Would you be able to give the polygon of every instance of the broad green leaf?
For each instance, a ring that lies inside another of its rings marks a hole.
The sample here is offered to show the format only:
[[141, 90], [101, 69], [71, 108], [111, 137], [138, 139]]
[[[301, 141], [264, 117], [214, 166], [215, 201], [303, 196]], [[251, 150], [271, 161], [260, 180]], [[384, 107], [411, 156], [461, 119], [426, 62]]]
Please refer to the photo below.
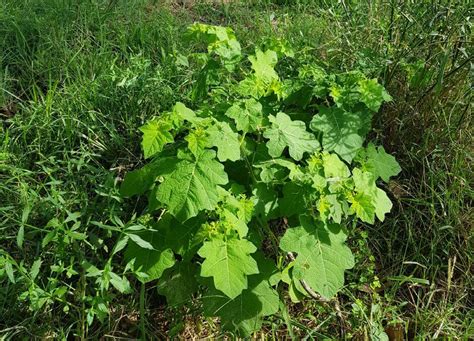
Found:
[[124, 180], [121, 185], [120, 190], [121, 196], [128, 197], [145, 193], [153, 184], [156, 178], [152, 168], [147, 165], [142, 168], [128, 172], [126, 174]]
[[254, 167], [261, 169], [260, 178], [263, 182], [268, 183], [279, 183], [283, 182], [289, 178], [292, 179], [297, 172], [297, 166], [294, 162], [287, 159], [282, 158], [272, 159], [254, 163]]
[[147, 164], [141, 168], [126, 173], [124, 180], [121, 185], [120, 190], [121, 196], [128, 197], [135, 195], [139, 195], [145, 193], [153, 184], [158, 176], [166, 174], [170, 169], [173, 159], [166, 157], [160, 157]]
[[[254, 276], [249, 276], [249, 287], [238, 296], [232, 299], [224, 295], [214, 288], [210, 288], [209, 292], [203, 297], [204, 313], [208, 316], [219, 316], [221, 319], [222, 327], [227, 330], [237, 330], [241, 336], [248, 336], [253, 332], [261, 329], [262, 317], [274, 314], [278, 311], [280, 302], [278, 293], [270, 284], [274, 276], [274, 272], [270, 270]], [[262, 264], [262, 268], [266, 268], [266, 265]], [[277, 282], [273, 279], [273, 283]]]
[[312, 187], [294, 182], [287, 182], [283, 187], [283, 197], [278, 201], [279, 205], [281, 214], [288, 217], [294, 215], [298, 215], [304, 213], [306, 213], [308, 209], [307, 202], [309, 195], [315, 191]]
[[142, 148], [144, 152], [144, 157], [149, 158], [154, 155], [162, 151], [163, 147], [168, 143], [174, 142], [174, 137], [170, 132], [173, 128], [170, 122], [158, 118], [158, 119], [151, 120], [141, 127], [140, 126], [140, 130], [143, 134], [142, 141]]
[[391, 211], [393, 205], [391, 201], [387, 195], [382, 189], [378, 188], [376, 188], [376, 193], [374, 197], [375, 208], [375, 212], [377, 217], [380, 221], [384, 221], [385, 215]]
[[302, 286], [300, 280], [294, 279], [293, 273], [293, 269], [296, 261], [292, 261], [283, 269], [281, 275], [281, 279], [284, 283], [288, 284], [288, 293], [290, 298], [293, 303], [301, 302], [304, 298], [308, 296], [307, 292]]
[[217, 204], [219, 197], [218, 187], [227, 183], [228, 179], [227, 175], [224, 170], [224, 166], [215, 160], [216, 151], [208, 150], [204, 150], [199, 156], [194, 157], [186, 153], [179, 153], [178, 158], [173, 171], [164, 176], [164, 180], [160, 185], [157, 192], [157, 197], [159, 201], [167, 205], [170, 212], [180, 221], [185, 221], [190, 218], [196, 216], [201, 210], [212, 210]]
[[223, 162], [227, 160], [234, 161], [240, 159], [240, 148], [239, 135], [232, 130], [228, 123], [218, 121], [213, 125], [207, 129], [208, 136], [208, 145], [212, 147], [212, 146], [217, 147], [217, 156], [219, 160]]
[[257, 184], [252, 193], [253, 194], [252, 199], [255, 208], [254, 211], [254, 215], [261, 218], [265, 221], [269, 219], [274, 218], [278, 213], [279, 208], [278, 205], [278, 195], [274, 189], [266, 184], [261, 183]]
[[157, 288], [159, 294], [164, 295], [169, 306], [176, 306], [184, 304], [190, 301], [192, 294], [196, 292], [198, 288], [198, 284], [196, 278], [198, 268], [194, 263], [186, 262], [180, 262], [174, 267], [166, 271], [158, 283]]
[[259, 102], [254, 99], [247, 99], [247, 100], [235, 103], [226, 111], [226, 115], [234, 120], [239, 131], [248, 132], [253, 132], [257, 130], [262, 124], [263, 117], [262, 106]]
[[193, 123], [198, 119], [195, 114], [194, 111], [186, 107], [183, 103], [179, 102], [175, 102], [177, 103], [173, 106], [173, 113], [180, 117], [180, 121], [186, 120]]
[[173, 266], [175, 262], [173, 251], [165, 246], [163, 242], [164, 236], [156, 231], [148, 230], [137, 233], [141, 239], [151, 244], [154, 249], [152, 250], [145, 248], [143, 248], [134, 242], [129, 242], [128, 246], [125, 252], [125, 258], [129, 261], [134, 260], [134, 267], [147, 275], [147, 278], [138, 278], [143, 282], [149, 282], [154, 280], [160, 278], [164, 270]]
[[363, 103], [367, 105], [368, 108], [375, 112], [377, 112], [384, 101], [388, 102], [392, 100], [391, 96], [387, 92], [383, 86], [379, 84], [376, 79], [366, 79], [358, 81], [358, 91], [360, 94], [360, 98]]
[[358, 135], [362, 125], [362, 121], [359, 115], [348, 112], [340, 108], [332, 107], [327, 107], [319, 106], [319, 114], [313, 117], [310, 126], [313, 131], [319, 131], [323, 133], [322, 144], [324, 150], [329, 152], [332, 151], [336, 152], [343, 160], [350, 162], [362, 146], [364, 140], [362, 136]]
[[157, 226], [157, 230], [164, 232], [165, 245], [173, 250], [175, 253], [180, 255], [185, 260], [192, 258], [197, 250], [203, 239], [198, 234], [198, 230], [205, 220], [202, 214], [189, 219], [184, 222], [180, 222], [174, 218], [171, 214], [165, 213], [162, 217]]
[[259, 275], [251, 276], [249, 280], [253, 283], [253, 281], [261, 279], [267, 279], [271, 286], [276, 286], [282, 279], [282, 275], [277, 266], [274, 260], [265, 257], [262, 251], [258, 251], [252, 256], [257, 262], [259, 269]]
[[345, 244], [346, 236], [339, 225], [335, 224], [330, 224], [326, 225], [320, 221], [314, 221], [310, 216], [300, 216], [300, 226], [288, 229], [280, 241], [280, 247], [283, 251], [290, 252], [296, 252], [297, 256], [293, 271], [293, 275], [296, 280], [304, 279], [311, 287], [314, 290], [326, 298], [332, 298], [340, 289], [344, 283], [344, 270], [354, 267], [354, 259], [350, 250]]
[[274, 67], [278, 61], [278, 57], [276, 51], [268, 50], [263, 52], [257, 48], [254, 56], [249, 56], [249, 59], [252, 65], [252, 69], [254, 70], [256, 77], [266, 83], [270, 83], [275, 80], [279, 79], [278, 75], [274, 69]]
[[213, 277], [215, 287], [232, 299], [238, 296], [243, 290], [247, 288], [247, 276], [259, 273], [258, 267], [256, 262], [249, 254], [256, 252], [256, 248], [249, 240], [233, 239], [225, 240], [217, 239], [213, 239], [209, 241], [206, 241], [198, 252], [199, 255], [205, 259], [201, 266], [201, 276], [206, 277]]
[[288, 147], [290, 156], [294, 159], [298, 161], [302, 159], [305, 152], [312, 153], [319, 149], [319, 143], [313, 134], [306, 131], [306, 126], [304, 122], [300, 121], [292, 121], [290, 117], [283, 112], [279, 112], [276, 116], [270, 115], [269, 118], [272, 125], [264, 133], [264, 137], [268, 139], [267, 145], [269, 153], [272, 157], [280, 157], [286, 147]]
[[335, 154], [323, 153], [322, 157], [324, 170], [324, 174], [326, 178], [346, 178], [350, 176], [350, 171], [346, 164], [340, 160], [338, 156]]
[[373, 173], [376, 179], [380, 177], [383, 181], [388, 182], [392, 176], [396, 176], [401, 170], [399, 165], [395, 158], [391, 155], [386, 153], [384, 148], [380, 145], [377, 149], [371, 142], [366, 149], [366, 155], [365, 168], [369, 171]]

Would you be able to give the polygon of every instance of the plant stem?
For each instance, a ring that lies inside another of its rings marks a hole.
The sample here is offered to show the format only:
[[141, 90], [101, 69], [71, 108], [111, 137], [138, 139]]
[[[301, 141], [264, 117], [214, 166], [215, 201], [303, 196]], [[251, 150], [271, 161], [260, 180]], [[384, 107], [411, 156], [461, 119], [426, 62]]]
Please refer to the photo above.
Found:
[[142, 340], [146, 340], [145, 320], [146, 319], [145, 312], [145, 283], [141, 283], [140, 296], [140, 328], [141, 338]]

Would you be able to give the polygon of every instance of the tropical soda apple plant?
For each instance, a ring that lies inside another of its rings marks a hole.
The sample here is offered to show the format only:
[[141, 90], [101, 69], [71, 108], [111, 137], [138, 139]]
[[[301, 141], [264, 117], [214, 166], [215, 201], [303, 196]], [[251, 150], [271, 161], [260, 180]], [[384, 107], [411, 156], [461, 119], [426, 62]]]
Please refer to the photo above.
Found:
[[147, 195], [146, 229], [138, 230], [128, 242], [125, 257], [142, 282], [156, 281], [159, 293], [165, 296], [168, 304], [174, 306], [186, 303], [193, 297], [201, 300], [205, 315], [219, 317], [223, 328], [246, 336], [261, 327], [263, 317], [274, 314], [279, 310], [281, 297], [287, 289], [292, 300], [315, 294], [323, 300], [331, 300], [344, 285], [344, 271], [354, 266], [354, 258], [346, 242], [347, 227], [356, 219], [372, 225], [376, 219], [383, 221], [393, 204], [377, 182], [386, 182], [401, 171], [394, 157], [386, 153], [383, 147], [365, 142], [373, 116], [384, 102], [392, 99], [376, 79], [369, 79], [359, 72], [329, 73], [316, 63], [296, 57], [286, 43], [275, 40], [245, 58], [232, 29], [196, 23], [188, 28], [188, 36], [206, 47], [206, 51], [179, 58], [199, 66], [199, 72], [195, 73], [189, 104], [178, 102], [169, 110], [150, 120], [139, 129], [143, 132], [142, 149], [148, 164], [127, 174], [121, 186], [122, 196]]

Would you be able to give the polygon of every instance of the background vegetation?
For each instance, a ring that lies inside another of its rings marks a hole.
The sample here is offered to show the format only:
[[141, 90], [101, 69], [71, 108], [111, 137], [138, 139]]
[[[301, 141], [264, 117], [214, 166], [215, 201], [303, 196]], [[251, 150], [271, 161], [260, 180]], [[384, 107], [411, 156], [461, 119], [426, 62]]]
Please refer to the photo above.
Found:
[[146, 320], [139, 317], [139, 285], [132, 280], [132, 293], [121, 294], [110, 285], [110, 273], [124, 273], [122, 259], [110, 255], [117, 238], [112, 228], [129, 220], [143, 202], [121, 199], [117, 188], [125, 172], [142, 165], [138, 127], [152, 116], [171, 107], [176, 101], [189, 102], [191, 70], [176, 66], [175, 57], [190, 48], [182, 39], [185, 28], [194, 21], [232, 27], [245, 50], [250, 51], [270, 37], [284, 37], [295, 50], [315, 54], [333, 72], [358, 69], [380, 80], [395, 100], [382, 108], [371, 138], [397, 157], [403, 171], [387, 188], [395, 207], [384, 223], [371, 226], [360, 224], [349, 240], [358, 264], [346, 276], [347, 284], [340, 296], [342, 324], [333, 309], [309, 300], [298, 304], [287, 303], [287, 309], [266, 321], [260, 336], [279, 338], [285, 336], [316, 338], [366, 337], [377, 339], [383, 329], [390, 337], [466, 339], [474, 335], [472, 300], [473, 224], [472, 153], [472, 25], [468, 3], [409, 1], [338, 2], [326, 1], [227, 1], [221, 2], [132, 0], [87, 1], [51, 0], [45, 1], [7, 0], [0, 2], [0, 331], [4, 338], [137, 337], [140, 321], [144, 323], [151, 338], [222, 336], [217, 320], [201, 318], [200, 306], [192, 303], [184, 310], [168, 309], [153, 285], [147, 286]]

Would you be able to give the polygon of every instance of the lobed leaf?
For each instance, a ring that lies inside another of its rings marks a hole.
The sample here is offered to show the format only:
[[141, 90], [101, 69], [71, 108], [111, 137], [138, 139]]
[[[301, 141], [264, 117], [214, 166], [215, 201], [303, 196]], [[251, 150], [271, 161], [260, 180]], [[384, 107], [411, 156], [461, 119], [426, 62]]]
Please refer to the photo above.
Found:
[[243, 290], [247, 288], [247, 275], [258, 274], [259, 270], [256, 261], [249, 255], [256, 251], [256, 248], [250, 241], [242, 239], [231, 239], [227, 240], [219, 239], [214, 239], [206, 241], [198, 252], [199, 255], [205, 259], [201, 266], [201, 277], [214, 277], [214, 284], [216, 288], [232, 299], [238, 296]]
[[344, 283], [344, 270], [354, 267], [354, 259], [350, 249], [345, 245], [346, 235], [338, 224], [325, 224], [320, 221], [315, 221], [309, 216], [302, 215], [300, 218], [300, 226], [288, 229], [280, 241], [280, 247], [283, 251], [290, 252], [297, 252], [297, 256], [293, 271], [294, 278], [298, 280], [304, 279], [313, 289], [326, 298], [332, 298], [340, 289]]
[[271, 127], [264, 132], [264, 137], [268, 139], [267, 145], [269, 153], [272, 157], [280, 157], [286, 147], [288, 147], [290, 156], [294, 159], [298, 161], [302, 159], [305, 152], [312, 153], [320, 148], [319, 142], [313, 134], [306, 131], [306, 126], [304, 122], [300, 121], [292, 121], [290, 117], [283, 112], [279, 112], [276, 116], [270, 115], [269, 119], [271, 123]]
[[195, 157], [188, 153], [183, 152], [178, 155], [173, 171], [165, 176], [157, 191], [157, 197], [160, 202], [166, 204], [171, 214], [179, 220], [183, 222], [196, 215], [203, 210], [212, 210], [218, 202], [219, 196], [218, 187], [228, 182], [228, 178], [223, 165], [215, 160], [216, 153], [211, 150], [203, 150], [200, 154]]

